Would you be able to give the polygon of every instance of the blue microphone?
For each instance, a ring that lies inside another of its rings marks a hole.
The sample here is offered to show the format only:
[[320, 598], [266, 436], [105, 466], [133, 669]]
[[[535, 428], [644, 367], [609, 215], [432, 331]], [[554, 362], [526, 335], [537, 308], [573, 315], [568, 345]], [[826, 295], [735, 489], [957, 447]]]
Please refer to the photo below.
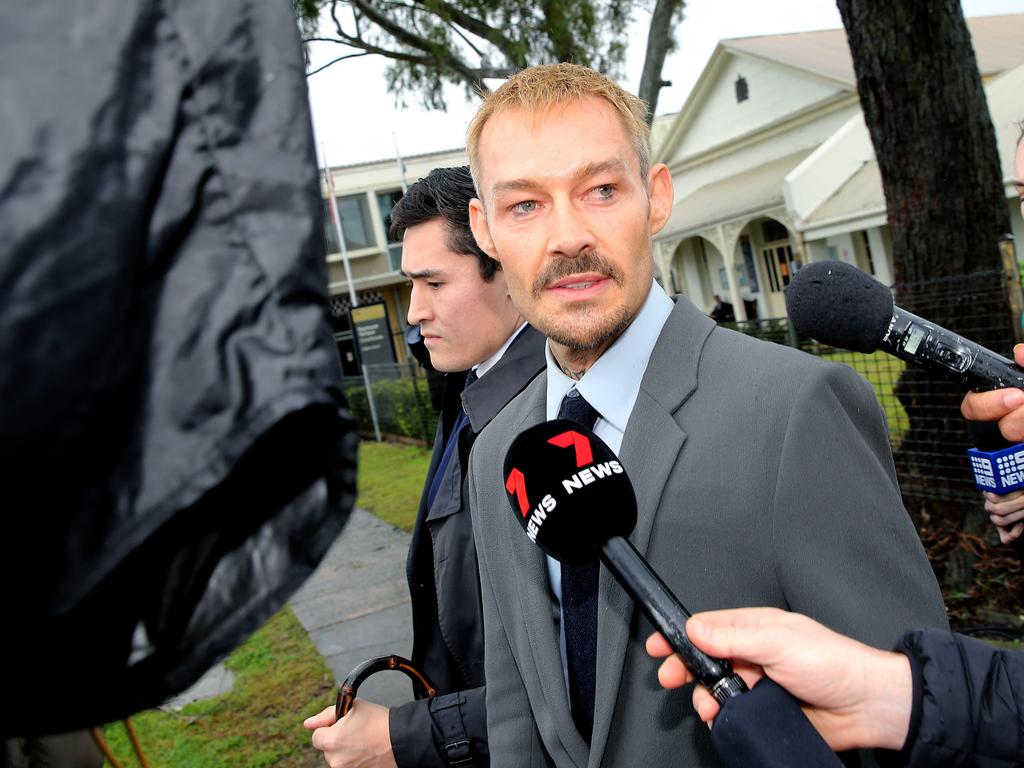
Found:
[[1011, 444], [1003, 438], [995, 422], [972, 422], [968, 421], [967, 426], [974, 446], [967, 451], [976, 488], [1002, 495], [1024, 488], [1024, 444]]

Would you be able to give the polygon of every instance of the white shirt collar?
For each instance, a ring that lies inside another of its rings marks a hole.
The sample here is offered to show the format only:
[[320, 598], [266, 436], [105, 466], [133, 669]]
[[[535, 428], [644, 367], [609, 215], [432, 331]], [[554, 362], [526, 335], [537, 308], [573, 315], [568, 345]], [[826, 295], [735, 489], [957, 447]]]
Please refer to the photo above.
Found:
[[487, 372], [497, 364], [512, 343], [528, 324], [524, 321], [509, 337], [498, 351], [492, 356], [471, 368], [476, 372], [477, 378], [484, 376]]

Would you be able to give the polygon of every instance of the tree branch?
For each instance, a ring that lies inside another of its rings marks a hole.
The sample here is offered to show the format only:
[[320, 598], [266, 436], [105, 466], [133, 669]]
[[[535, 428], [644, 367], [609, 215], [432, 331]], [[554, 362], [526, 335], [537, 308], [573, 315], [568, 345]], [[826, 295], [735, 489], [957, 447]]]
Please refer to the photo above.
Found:
[[[340, 61], [348, 59], [372, 55], [376, 55], [373, 52], [367, 51], [340, 56], [332, 60], [313, 70], [306, 73], [306, 77], [309, 77], [323, 70]], [[322, 41], [325, 39], [319, 38], [314, 38]]]
[[464, 43], [476, 53], [482, 60], [486, 57], [484, 52], [480, 50], [480, 48], [475, 45], [465, 32], [456, 25], [451, 25], [451, 30], [462, 39]]
[[483, 83], [475, 76], [470, 68], [460, 59], [431, 41], [409, 32], [378, 12], [367, 0], [351, 0], [353, 8], [358, 10], [369, 20], [391, 35], [399, 42], [424, 52], [429, 60], [439, 67], [447, 69], [473, 87], [484, 88]]
[[[364, 52], [357, 55], [380, 55], [388, 58], [426, 66], [438, 64], [437, 58], [426, 55], [418, 55], [405, 52], [386, 49], [355, 39], [317, 38], [310, 38], [310, 41], [330, 42], [339, 45], [355, 48]], [[354, 56], [356, 55], [342, 56], [338, 60]]]
[[[430, 0], [430, 5], [426, 5], [425, 0], [414, 0], [415, 4], [448, 21], [452, 24], [459, 26], [476, 36], [487, 41], [504, 54], [512, 67], [521, 68], [527, 66], [527, 62], [520, 49], [515, 42], [502, 33], [482, 20], [472, 16], [461, 9], [444, 0]], [[443, 11], [443, 15], [434, 10], [429, 6], [435, 6]]]

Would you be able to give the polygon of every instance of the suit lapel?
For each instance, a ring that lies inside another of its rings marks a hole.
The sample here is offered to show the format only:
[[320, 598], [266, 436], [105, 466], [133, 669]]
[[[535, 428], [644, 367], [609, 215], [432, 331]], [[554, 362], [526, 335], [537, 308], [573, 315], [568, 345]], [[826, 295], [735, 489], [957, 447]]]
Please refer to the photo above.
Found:
[[[529, 638], [531, 654], [517, 660], [525, 667], [534, 666], [543, 696], [543, 702], [566, 751], [575, 764], [581, 768], [587, 764], [587, 746], [578, 732], [572, 719], [564, 679], [558, 629], [555, 624], [545, 555], [541, 549], [529, 541], [512, 514], [504, 514], [505, 532], [509, 541], [524, 624]], [[524, 430], [546, 420], [546, 373], [535, 378], [524, 395], [524, 418], [512, 431], [509, 441]], [[539, 703], [533, 702], [535, 710]], [[500, 461], [504, 464], [504, 453]]]
[[[675, 413], [696, 388], [700, 351], [714, 324], [684, 299], [680, 299], [665, 324], [647, 365], [636, 402], [630, 416], [619, 452], [620, 460], [632, 480], [637, 499], [638, 520], [630, 539], [641, 555], [646, 553], [657, 511], [670, 475], [687, 437], [675, 420]], [[615, 707], [635, 608], [631, 600], [603, 567], [600, 575], [597, 674], [594, 727], [589, 766], [599, 766], [603, 757]]]

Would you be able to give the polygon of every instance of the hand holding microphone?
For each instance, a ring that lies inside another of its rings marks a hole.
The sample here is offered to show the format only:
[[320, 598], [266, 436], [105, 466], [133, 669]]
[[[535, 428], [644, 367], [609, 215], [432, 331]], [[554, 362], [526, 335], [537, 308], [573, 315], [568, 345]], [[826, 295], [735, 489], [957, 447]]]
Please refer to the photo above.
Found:
[[[745, 608], [697, 613], [686, 625], [693, 642], [709, 653], [729, 658], [751, 686], [766, 675], [799, 699], [806, 716], [832, 749], [839, 751], [862, 747], [877, 747], [900, 750], [908, 732], [913, 692], [910, 665], [906, 655], [873, 648], [837, 633], [803, 615], [772, 608]], [[653, 634], [647, 641], [647, 653], [656, 658], [666, 658], [659, 670], [659, 681], [664, 688], [677, 688], [691, 681], [690, 675], [659, 634]], [[701, 687], [694, 687], [693, 704], [703, 721], [712, 722], [721, 708]]]
[[[1017, 388], [1011, 388], [991, 391], [973, 392], [967, 394], [961, 405], [962, 415], [970, 421], [997, 422], [1001, 432], [1006, 439], [1015, 443], [1024, 442], [1024, 391]], [[1016, 365], [1024, 368], [1024, 345], [1018, 344], [1014, 349], [1014, 358]]]
[[[969, 392], [961, 404], [961, 411], [964, 417], [972, 422], [990, 422], [996, 424], [1003, 437], [1012, 442], [1024, 442], [1024, 392], [1015, 388], [981, 392]], [[1002, 495], [985, 492], [985, 509], [997, 530], [1001, 543], [1010, 544], [1021, 539], [1024, 529], [1024, 490]], [[1014, 358], [1017, 365], [1024, 366], [1024, 345], [1017, 345], [1014, 349]]]

